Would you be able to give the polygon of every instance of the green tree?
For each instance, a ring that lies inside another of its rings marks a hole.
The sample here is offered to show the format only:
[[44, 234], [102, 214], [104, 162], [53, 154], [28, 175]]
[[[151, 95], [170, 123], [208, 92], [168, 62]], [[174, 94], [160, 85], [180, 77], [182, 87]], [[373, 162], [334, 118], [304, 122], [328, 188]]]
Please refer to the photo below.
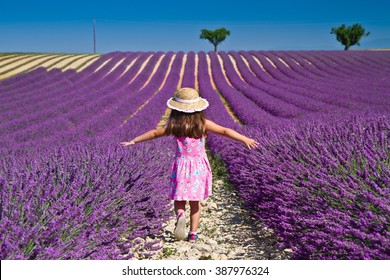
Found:
[[226, 37], [230, 35], [230, 31], [225, 28], [217, 28], [219, 29], [211, 30], [203, 29], [201, 30], [200, 39], [207, 39], [214, 47], [214, 51], [217, 52], [217, 46], [223, 42], [226, 38]]
[[359, 24], [355, 24], [347, 27], [345, 24], [343, 24], [337, 28], [333, 27], [331, 30], [331, 34], [335, 34], [336, 36], [337, 41], [341, 42], [341, 44], [345, 46], [344, 50], [348, 50], [351, 46], [356, 45], [360, 46], [360, 40], [363, 36], [367, 36], [370, 34], [369, 32], [365, 33], [365, 29]]

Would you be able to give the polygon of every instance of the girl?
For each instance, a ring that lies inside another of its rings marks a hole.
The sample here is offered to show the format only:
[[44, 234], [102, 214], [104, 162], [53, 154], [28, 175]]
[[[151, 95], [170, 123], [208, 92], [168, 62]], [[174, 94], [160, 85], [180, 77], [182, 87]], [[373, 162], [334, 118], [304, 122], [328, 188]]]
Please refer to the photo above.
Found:
[[133, 145], [139, 142], [150, 140], [163, 136], [173, 135], [176, 139], [177, 145], [176, 155], [172, 167], [172, 171], [170, 179], [169, 199], [174, 200], [174, 208], [177, 218], [174, 233], [176, 240], [184, 240], [186, 236], [185, 225], [185, 211], [186, 201], [189, 201], [190, 209], [190, 230], [188, 234], [188, 241], [195, 242], [198, 238], [197, 232], [200, 219], [200, 201], [205, 199], [212, 194], [212, 176], [209, 162], [205, 150], [205, 144], [206, 132], [211, 132], [219, 134], [241, 142], [249, 149], [257, 147], [258, 143], [254, 140], [246, 137], [231, 129], [223, 127], [205, 118], [204, 111], [209, 105], [207, 100], [199, 97], [199, 93], [195, 89], [189, 88], [182, 88], [177, 91], [174, 96], [167, 101], [167, 106], [172, 109], [170, 116], [165, 127], [151, 130], [133, 139], [129, 142], [120, 142], [124, 146]]

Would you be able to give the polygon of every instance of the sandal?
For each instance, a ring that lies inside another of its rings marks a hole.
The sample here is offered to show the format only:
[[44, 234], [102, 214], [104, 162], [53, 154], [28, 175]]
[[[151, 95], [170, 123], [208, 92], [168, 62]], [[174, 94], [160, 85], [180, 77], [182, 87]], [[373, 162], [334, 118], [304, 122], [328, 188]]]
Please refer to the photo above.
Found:
[[177, 240], [181, 240], [185, 239], [185, 227], [186, 223], [184, 214], [183, 213], [179, 213], [177, 217], [177, 221], [176, 222], [174, 231], [174, 235]]
[[188, 241], [191, 243], [195, 243], [198, 239], [198, 235], [197, 233], [193, 234], [195, 233], [188, 233]]

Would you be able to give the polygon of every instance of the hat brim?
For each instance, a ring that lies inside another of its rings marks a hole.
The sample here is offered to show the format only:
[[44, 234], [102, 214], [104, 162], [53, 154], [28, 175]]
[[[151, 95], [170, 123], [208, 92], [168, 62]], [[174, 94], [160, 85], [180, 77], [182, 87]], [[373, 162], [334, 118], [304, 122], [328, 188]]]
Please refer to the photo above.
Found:
[[174, 98], [170, 98], [167, 102], [167, 106], [172, 109], [182, 112], [189, 113], [197, 112], [205, 110], [209, 105], [209, 103], [206, 99], [202, 98], [198, 98], [200, 100], [194, 103], [182, 103], [174, 100]]

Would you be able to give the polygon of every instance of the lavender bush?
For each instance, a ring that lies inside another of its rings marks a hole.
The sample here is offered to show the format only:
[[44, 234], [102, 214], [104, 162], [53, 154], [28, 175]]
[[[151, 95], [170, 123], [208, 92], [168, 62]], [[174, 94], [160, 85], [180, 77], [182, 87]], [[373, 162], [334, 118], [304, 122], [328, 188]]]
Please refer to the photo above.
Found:
[[253, 129], [247, 128], [243, 131], [260, 142], [260, 148], [248, 154], [239, 144], [220, 140], [214, 151], [220, 153], [228, 168], [231, 180], [254, 213], [266, 225], [274, 229], [282, 246], [293, 250], [292, 258], [303, 259], [388, 259], [390, 255], [389, 211], [390, 199], [390, 157], [389, 142], [390, 120], [388, 115], [379, 117], [358, 117], [331, 122], [309, 122], [303, 125], [286, 127], [281, 130], [270, 130], [266, 133]]
[[[236, 129], [258, 140], [261, 147], [249, 153], [241, 145], [214, 135], [208, 137], [211, 151], [220, 155], [226, 164], [233, 184], [252, 209], [254, 215], [275, 231], [281, 246], [292, 249], [292, 258], [301, 259], [390, 259], [389, 228], [390, 221], [389, 208], [390, 203], [389, 120], [390, 105], [389, 94], [390, 84], [386, 78], [389, 68], [385, 66], [387, 53], [382, 53], [384, 60], [378, 60], [362, 69], [378, 69], [375, 74], [370, 73], [362, 80], [362, 71], [354, 69], [364, 63], [357, 59], [349, 63], [350, 72], [339, 80], [340, 71], [334, 70], [329, 62], [331, 56], [336, 62], [340, 53], [327, 53], [326, 66], [315, 59], [321, 52], [276, 52], [277, 56], [270, 52], [253, 52], [251, 57], [248, 53], [240, 52], [249, 63], [250, 71], [246, 70], [239, 57], [232, 52], [244, 80], [253, 86], [264, 90], [284, 100], [288, 100], [287, 92], [292, 92], [291, 101], [298, 105], [302, 103], [298, 96], [306, 97], [308, 103], [318, 99], [329, 104], [317, 112], [306, 111], [301, 117], [274, 122], [260, 123], [254, 119], [249, 125]], [[226, 111], [220, 109], [218, 113], [208, 112], [211, 117], [218, 122], [229, 123], [230, 117]], [[264, 114], [261, 109], [247, 107], [247, 114]], [[290, 62], [289, 67], [283, 64], [277, 57], [286, 57], [285, 61]], [[361, 57], [372, 57], [369, 52], [365, 52]], [[230, 105], [234, 111], [237, 107], [233, 101]], [[236, 76], [235, 82], [243, 83]], [[300, 55], [306, 60], [298, 60]], [[283, 101], [278, 104], [283, 108]], [[243, 94], [247, 88], [242, 87]], [[285, 89], [284, 93], [277, 88]], [[209, 86], [207, 92], [212, 92]], [[288, 56], [295, 58], [288, 60]]]
[[132, 240], [152, 234], [158, 234], [162, 224], [168, 217], [168, 202], [164, 192], [165, 186], [164, 182], [166, 170], [160, 165], [164, 154], [155, 152], [152, 145], [143, 145], [139, 149], [125, 150], [118, 146], [94, 143], [87, 145], [78, 145], [46, 151], [42, 150], [34, 156], [16, 159], [12, 156], [2, 159], [1, 170], [2, 177], [0, 181], [2, 206], [0, 236], [1, 243], [0, 259], [108, 259], [131, 258], [128, 252], [132, 245]]
[[[153, 115], [154, 119], [149, 122], [139, 122], [150, 117], [149, 111], [159, 110], [160, 104], [148, 103], [136, 116], [123, 123], [125, 116], [138, 108], [140, 103], [131, 104], [131, 100], [138, 96], [127, 92], [143, 85], [149, 76], [135, 76], [139, 72], [123, 68], [118, 71], [108, 69], [100, 76], [107, 80], [105, 86], [81, 89], [71, 85], [66, 85], [57, 89], [59, 96], [66, 92], [67, 96], [74, 94], [76, 98], [84, 98], [83, 108], [92, 108], [99, 116], [92, 118], [77, 106], [64, 106], [63, 102], [53, 102], [50, 109], [59, 116], [51, 120], [47, 120], [46, 109], [42, 109], [35, 113], [36, 120], [17, 133], [24, 138], [16, 138], [12, 130], [3, 133], [4, 144], [1, 148], [2, 157], [0, 168], [1, 201], [0, 232], [1, 248], [0, 253], [1, 259], [117, 259], [134, 257], [128, 250], [137, 245], [137, 239], [160, 234], [162, 223], [170, 217], [170, 203], [165, 195], [168, 169], [170, 165], [169, 155], [172, 155], [172, 143], [167, 139], [156, 140], [158, 146], [147, 143], [141, 144], [134, 149], [127, 149], [119, 146], [118, 142], [127, 140], [144, 131], [153, 128], [157, 122], [158, 115]], [[153, 254], [159, 247], [159, 238], [154, 242], [146, 243], [140, 254], [146, 256]], [[91, 94], [90, 89], [99, 99], [105, 91], [114, 97], [113, 103], [104, 102], [96, 103], [97, 99], [85, 97]], [[102, 71], [104, 65], [100, 70], [81, 72], [73, 83], [84, 80], [83, 75], [94, 75]], [[149, 88], [161, 86], [161, 79], [150, 80]], [[57, 126], [77, 117], [73, 126]], [[129, 54], [132, 58], [151, 56], [150, 54]], [[151, 60], [150, 66], [145, 67], [145, 72], [154, 67], [156, 60]], [[91, 85], [100, 81], [94, 78], [87, 78]], [[139, 68], [142, 58], [132, 66]], [[41, 90], [29, 98], [40, 97]], [[4, 127], [9, 126], [13, 120], [3, 123]], [[121, 54], [114, 53], [109, 59], [113, 59]], [[57, 114], [64, 108], [68, 113]], [[57, 80], [53, 78], [52, 83], [57, 85]], [[107, 60], [106, 55], [100, 60]], [[125, 66], [131, 63], [131, 58]], [[147, 101], [147, 95], [142, 98]], [[123, 96], [119, 95], [122, 89]]]

